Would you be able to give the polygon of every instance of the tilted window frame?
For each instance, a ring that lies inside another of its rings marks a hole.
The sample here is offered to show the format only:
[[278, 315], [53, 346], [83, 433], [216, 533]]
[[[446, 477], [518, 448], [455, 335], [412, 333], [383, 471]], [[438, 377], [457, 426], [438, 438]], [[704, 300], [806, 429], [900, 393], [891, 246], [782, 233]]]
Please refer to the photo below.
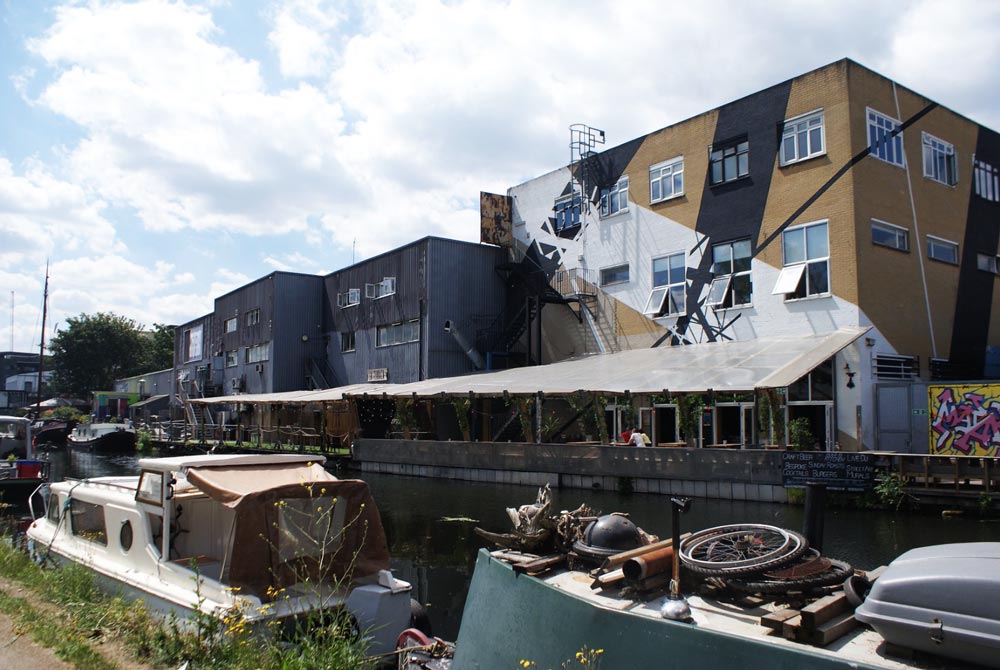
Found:
[[[909, 235], [909, 229], [874, 218], [870, 220], [872, 235], [872, 244], [878, 246], [906, 253], [910, 252]], [[878, 231], [892, 237], [897, 243], [890, 243], [888, 238], [884, 238], [876, 239], [876, 231]], [[899, 239], [903, 239], [903, 247], [898, 244]]]
[[[684, 159], [683, 155], [652, 165], [649, 169], [650, 191], [650, 204], [660, 203], [684, 196]], [[669, 182], [671, 191], [668, 196], [663, 188], [664, 180]], [[659, 187], [659, 196], [654, 196], [654, 185]], [[680, 189], [675, 188], [677, 176], [680, 178]]]
[[[706, 302], [706, 306], [710, 306], [718, 310], [752, 307], [753, 303], [753, 282], [752, 271], [753, 249], [749, 237], [713, 245], [711, 249], [712, 255], [712, 267], [714, 276]], [[736, 282], [742, 277], [748, 277], [750, 286], [749, 301], [738, 303], [733, 300], [726, 304], [727, 300], [734, 295]], [[714, 274], [717, 263], [715, 257], [716, 249], [729, 248], [730, 252], [730, 272]], [[736, 246], [745, 244], [749, 247], [749, 254], [747, 260], [749, 264], [746, 270], [736, 271]]]
[[[783, 268], [772, 294], [784, 294], [786, 302], [826, 297], [832, 295], [832, 274], [830, 264], [829, 220], [818, 220], [790, 228], [782, 232], [782, 256]], [[809, 228], [815, 228], [823, 226], [826, 232], [825, 244], [826, 254], [811, 255], [809, 244]], [[803, 237], [803, 261], [787, 261], [788, 245], [786, 241], [791, 235], [801, 233]], [[812, 266], [825, 266], [825, 290], [819, 291], [812, 290]], [[799, 278], [794, 288], [790, 291], [784, 290], [787, 285], [792, 274], [798, 274]], [[800, 284], [804, 287], [804, 295], [795, 295], [798, 291]]]
[[[783, 167], [800, 163], [826, 154], [825, 119], [824, 109], [820, 108], [804, 114], [785, 120], [782, 127], [782, 133], [779, 145], [779, 164]], [[794, 144], [795, 156], [790, 159], [786, 159], [785, 152], [786, 140], [791, 139]], [[804, 135], [809, 148], [806, 153], [802, 153], [799, 140], [803, 132], [797, 128], [804, 125]], [[813, 143], [812, 132], [818, 129], [820, 149], [813, 149]], [[818, 127], [811, 125], [818, 120]]]
[[[961, 260], [959, 243], [934, 235], [926, 234], [926, 251], [928, 259], [949, 265], [958, 266]], [[933, 254], [932, 250], [935, 246], [939, 249], [947, 249], [953, 251], [954, 257], [943, 257]]]
[[[955, 187], [958, 182], [958, 173], [957, 154], [953, 144], [922, 130], [921, 135], [923, 177], [946, 186]], [[944, 175], [937, 174], [942, 168], [944, 171]]]

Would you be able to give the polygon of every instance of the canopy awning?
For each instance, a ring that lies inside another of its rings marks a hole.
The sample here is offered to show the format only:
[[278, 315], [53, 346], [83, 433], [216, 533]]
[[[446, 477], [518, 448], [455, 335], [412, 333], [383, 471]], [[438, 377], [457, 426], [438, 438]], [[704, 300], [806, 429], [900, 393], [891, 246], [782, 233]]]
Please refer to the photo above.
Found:
[[846, 328], [829, 333], [804, 337], [782, 336], [680, 346], [639, 349], [610, 354], [602, 354], [544, 365], [380, 387], [369, 390], [369, 394], [400, 396], [464, 395], [470, 393], [479, 395], [530, 394], [541, 392], [554, 395], [567, 395], [580, 390], [610, 394], [671, 392], [740, 391], [788, 386], [862, 336], [869, 328]]
[[775, 336], [744, 340], [639, 349], [610, 354], [601, 354], [544, 365], [426, 380], [404, 384], [359, 384], [318, 391], [207, 398], [191, 401], [205, 403], [257, 402], [262, 403], [292, 403], [321, 402], [359, 396], [395, 396], [478, 395], [491, 396], [536, 394], [567, 395], [580, 390], [605, 394], [678, 392], [689, 393], [716, 391], [751, 391], [755, 389], [787, 387], [866, 333], [870, 328], [842, 328], [832, 332], [808, 336]]
[[140, 408], [160, 402], [169, 397], [168, 395], [165, 394], [161, 395], [154, 395], [147, 398], [143, 400], [130, 404], [129, 407], [131, 409], [136, 408]]
[[290, 487], [294, 489], [303, 488], [316, 483], [335, 482], [339, 480], [328, 473], [318, 462], [309, 463], [277, 463], [247, 466], [217, 467], [198, 467], [189, 469], [187, 473], [188, 481], [217, 501], [228, 507], [235, 508], [249, 495]]

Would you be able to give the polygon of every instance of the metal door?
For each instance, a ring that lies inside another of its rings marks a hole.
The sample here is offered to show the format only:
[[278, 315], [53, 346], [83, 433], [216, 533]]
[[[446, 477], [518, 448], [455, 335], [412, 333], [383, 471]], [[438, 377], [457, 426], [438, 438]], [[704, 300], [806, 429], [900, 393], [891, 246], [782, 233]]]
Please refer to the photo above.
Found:
[[911, 429], [911, 404], [908, 384], [877, 384], [876, 389], [876, 423], [875, 446], [879, 451], [891, 451], [909, 453], [913, 452]]

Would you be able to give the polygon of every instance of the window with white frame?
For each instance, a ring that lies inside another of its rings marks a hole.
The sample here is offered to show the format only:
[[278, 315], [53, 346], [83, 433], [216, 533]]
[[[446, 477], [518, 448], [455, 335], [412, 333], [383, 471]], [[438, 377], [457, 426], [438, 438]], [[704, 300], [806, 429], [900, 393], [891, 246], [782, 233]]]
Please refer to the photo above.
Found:
[[203, 325], [198, 325], [185, 331], [183, 336], [184, 348], [184, 361], [190, 361], [201, 360], [203, 353]]
[[601, 194], [601, 216], [606, 217], [628, 210], [628, 194], [629, 180], [627, 176], [623, 176], [618, 182], [609, 188], [602, 189]]
[[928, 178], [941, 183], [952, 186], [957, 183], [957, 161], [953, 145], [922, 131], [923, 171], [923, 175]]
[[557, 234], [578, 228], [581, 224], [581, 198], [579, 194], [574, 193], [569, 195], [561, 197], [555, 201], [554, 207], [555, 217], [555, 233]]
[[225, 320], [224, 325], [224, 333], [231, 333], [236, 331], [238, 324], [237, 319], [238, 318], [235, 317]]
[[229, 350], [225, 352], [225, 367], [229, 368], [238, 366], [238, 350]]
[[258, 325], [260, 321], [260, 308], [256, 308], [251, 310], [246, 313], [246, 325], [251, 326]]
[[890, 248], [906, 252], [909, 252], [909, 231], [905, 228], [874, 219], [871, 220], [872, 243], [876, 245]]
[[823, 221], [803, 225], [784, 231], [782, 237], [783, 267], [772, 294], [784, 294], [788, 300], [830, 293], [829, 245], [828, 238], [828, 222]]
[[902, 133], [893, 134], [900, 126], [899, 121], [869, 108], [867, 111], [870, 154], [881, 160], [901, 167], [904, 166], [903, 142]]
[[978, 253], [977, 256], [977, 268], [982, 271], [989, 272], [993, 274], [1000, 274], [1000, 256], [992, 254]]
[[269, 343], [262, 343], [255, 345], [246, 347], [245, 352], [245, 363], [254, 363], [269, 360]]
[[366, 284], [365, 289], [366, 297], [372, 299], [377, 299], [392, 295], [396, 293], [396, 281], [395, 277], [385, 277], [381, 282], [373, 284]]
[[621, 283], [626, 283], [630, 281], [629, 263], [628, 263], [600, 269], [600, 280], [602, 286]]
[[712, 269], [714, 276], [706, 304], [720, 309], [750, 305], [752, 301], [751, 244], [749, 239], [714, 245], [712, 249], [713, 257]]
[[344, 308], [354, 306], [360, 304], [360, 289], [352, 288], [347, 291], [337, 294], [337, 306], [340, 308]]
[[735, 180], [749, 175], [749, 142], [745, 138], [734, 141], [713, 145], [710, 149], [710, 181], [713, 186]]
[[356, 347], [355, 334], [354, 330], [347, 332], [341, 332], [341, 352], [343, 353], [355, 351]]
[[927, 252], [928, 258], [955, 265], [959, 265], [959, 244], [933, 235], [927, 235]]
[[1000, 201], [1000, 171], [992, 165], [977, 159], [974, 162], [974, 172], [975, 194], [982, 198], [994, 202]]
[[419, 341], [420, 337], [419, 319], [414, 319], [408, 321], [377, 327], [376, 336], [376, 347], [383, 347]]
[[653, 287], [643, 311], [644, 315], [656, 317], [683, 315], [686, 310], [686, 276], [685, 253], [680, 252], [652, 260], [653, 278]]
[[683, 157], [679, 157], [651, 166], [649, 170], [650, 188], [650, 202], [655, 203], [683, 195], [683, 176], [684, 164]]
[[820, 110], [784, 121], [782, 132], [780, 162], [782, 166], [787, 165], [821, 155], [825, 153], [824, 128], [824, 112]]

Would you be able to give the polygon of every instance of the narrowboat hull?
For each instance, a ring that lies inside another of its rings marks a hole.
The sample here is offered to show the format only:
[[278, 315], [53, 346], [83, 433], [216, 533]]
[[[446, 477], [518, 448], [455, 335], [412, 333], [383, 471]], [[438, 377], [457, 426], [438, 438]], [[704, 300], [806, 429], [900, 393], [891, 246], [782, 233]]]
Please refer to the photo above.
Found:
[[136, 445], [136, 433], [123, 427], [122, 429], [104, 432], [91, 436], [71, 434], [67, 437], [67, 445], [74, 449], [103, 453], [122, 453], [135, 451]]

